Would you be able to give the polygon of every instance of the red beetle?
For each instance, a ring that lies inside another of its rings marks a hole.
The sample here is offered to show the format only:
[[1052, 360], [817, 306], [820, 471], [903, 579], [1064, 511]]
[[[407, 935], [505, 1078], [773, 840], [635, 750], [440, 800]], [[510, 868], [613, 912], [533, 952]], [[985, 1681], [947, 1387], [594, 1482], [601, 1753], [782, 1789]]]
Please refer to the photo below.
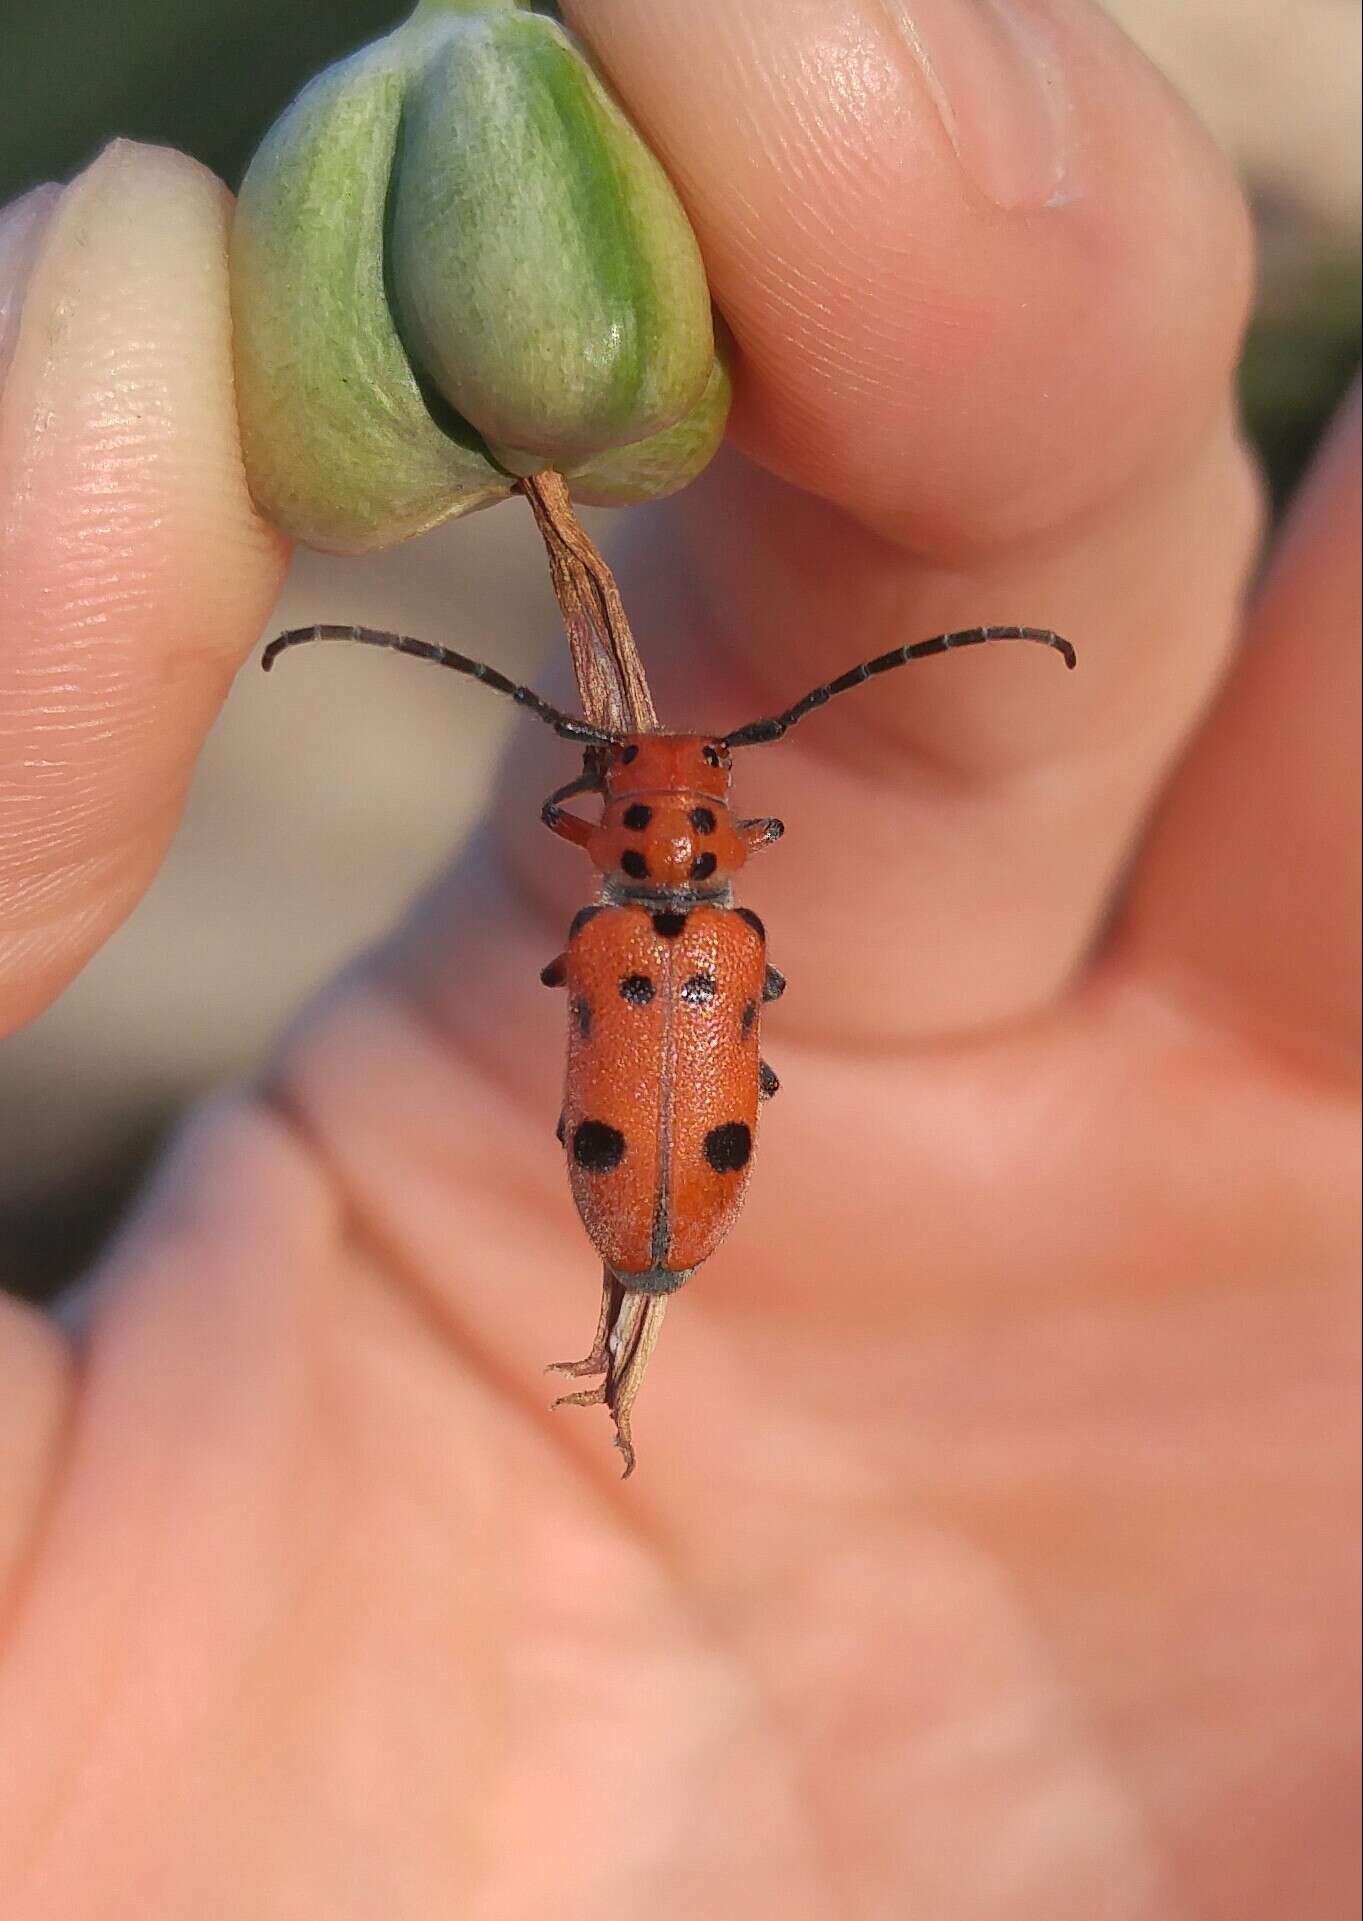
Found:
[[[756, 913], [733, 902], [733, 878], [750, 854], [781, 838], [784, 825], [774, 818], [734, 819], [729, 806], [731, 750], [777, 740], [809, 712], [881, 673], [951, 649], [1007, 639], [1038, 641], [1076, 665], [1071, 644], [1049, 630], [999, 625], [953, 632], [885, 653], [812, 690], [788, 710], [720, 736], [609, 732], [567, 715], [492, 668], [437, 645], [360, 627], [321, 625], [280, 635], [264, 653], [266, 669], [285, 648], [316, 639], [348, 639], [433, 660], [509, 696], [564, 737], [585, 745], [584, 771], [546, 800], [541, 815], [552, 832], [584, 849], [600, 875], [594, 900], [575, 915], [564, 951], [542, 971], [543, 982], [569, 990], [569, 1034], [565, 1097], [558, 1129], [579, 1214], [611, 1277], [626, 1292], [660, 1297], [676, 1290], [712, 1254], [737, 1217], [749, 1177], [760, 1101], [777, 1092], [778, 1080], [759, 1053], [761, 1007], [784, 992], [785, 980], [766, 960], [766, 933]], [[589, 792], [604, 799], [599, 821], [566, 812], [563, 802]], [[568, 1371], [604, 1366], [599, 1344], [592, 1357]]]

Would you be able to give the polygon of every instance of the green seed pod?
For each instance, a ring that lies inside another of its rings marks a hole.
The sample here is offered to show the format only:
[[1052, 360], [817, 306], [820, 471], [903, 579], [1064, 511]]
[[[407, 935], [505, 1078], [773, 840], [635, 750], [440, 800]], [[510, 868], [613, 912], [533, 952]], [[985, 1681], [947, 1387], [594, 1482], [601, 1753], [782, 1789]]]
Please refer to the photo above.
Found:
[[267, 136], [244, 180], [231, 235], [231, 283], [238, 406], [248, 483], [262, 512], [291, 535], [325, 550], [354, 553], [387, 546], [449, 518], [507, 497], [512, 483], [457, 420], [435, 420], [399, 338], [385, 291], [384, 230], [388, 179], [407, 76], [405, 52], [390, 40], [340, 63], [313, 81]]
[[695, 239], [667, 178], [561, 26], [513, 0], [423, 0], [411, 22], [313, 81], [266, 137], [242, 185], [232, 237], [231, 273], [239, 406], [248, 478], [261, 509], [294, 537], [337, 552], [378, 548], [508, 496], [516, 475], [557, 466], [583, 501], [618, 504], [660, 497], [699, 473], [719, 442], [728, 405], [729, 379], [715, 354], [708, 293]]
[[574, 497], [585, 505], [617, 507], [660, 499], [681, 489], [704, 470], [722, 442], [732, 394], [732, 383], [722, 348], [718, 347], [699, 403], [677, 423], [633, 444], [606, 450], [563, 470]]
[[516, 472], [567, 462], [642, 438], [681, 419], [701, 399], [714, 353], [708, 291], [694, 236], [667, 178], [561, 28], [540, 15], [500, 11], [458, 21], [408, 92], [393, 201], [391, 282], [400, 323], [411, 351], [459, 413], [475, 423], [499, 460]]

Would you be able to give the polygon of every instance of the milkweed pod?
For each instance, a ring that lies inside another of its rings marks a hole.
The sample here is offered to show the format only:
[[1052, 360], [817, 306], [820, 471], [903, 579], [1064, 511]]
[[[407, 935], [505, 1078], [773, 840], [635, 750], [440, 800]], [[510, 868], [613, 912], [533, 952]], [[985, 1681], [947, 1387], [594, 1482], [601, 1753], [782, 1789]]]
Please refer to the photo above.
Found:
[[238, 398], [248, 479], [261, 510], [294, 537], [336, 552], [375, 549], [508, 496], [517, 475], [557, 466], [583, 501], [622, 504], [671, 492], [703, 467], [722, 433], [729, 383], [715, 353], [708, 292], [695, 239], [667, 178], [572, 40], [556, 22], [507, 0], [426, 0], [407, 24], [314, 80], [266, 137], [244, 180], [233, 227], [231, 270]]
[[564, 470], [575, 499], [588, 506], [619, 507], [663, 498], [683, 488], [708, 465], [722, 441], [733, 391], [726, 344], [717, 340], [715, 356], [700, 400], [681, 420], [641, 441], [603, 451]]
[[231, 235], [231, 283], [238, 406], [248, 482], [261, 510], [290, 535], [326, 550], [352, 553], [387, 546], [447, 519], [506, 497], [512, 485], [464, 423], [447, 414], [438, 421], [398, 335], [385, 286], [384, 211], [410, 61], [397, 35], [329, 69], [309, 85], [265, 138], [243, 182]]

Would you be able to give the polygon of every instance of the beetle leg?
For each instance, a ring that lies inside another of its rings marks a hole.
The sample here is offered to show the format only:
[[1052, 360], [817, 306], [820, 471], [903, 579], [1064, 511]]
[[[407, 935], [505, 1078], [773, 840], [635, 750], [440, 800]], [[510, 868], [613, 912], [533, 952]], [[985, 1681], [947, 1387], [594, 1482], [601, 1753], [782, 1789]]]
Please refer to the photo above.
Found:
[[630, 1289], [608, 1269], [603, 1272], [602, 1311], [592, 1352], [583, 1362], [557, 1364], [555, 1370], [574, 1375], [604, 1371], [605, 1377], [598, 1385], [559, 1397], [554, 1406], [590, 1406], [605, 1402], [615, 1420], [617, 1445], [624, 1459], [624, 1477], [634, 1471], [635, 1459], [631, 1429], [632, 1408], [657, 1338], [668, 1298]]
[[601, 792], [600, 776], [593, 772], [586, 772], [553, 792], [542, 805], [541, 818], [546, 827], [572, 844], [584, 847], [595, 829], [594, 824], [563, 810], [561, 802], [584, 792]]
[[743, 840], [748, 854], [753, 853], [779, 840], [785, 832], [784, 823], [776, 816], [736, 821], [736, 828]]
[[542, 984], [549, 987], [558, 987], [563, 985], [566, 979], [566, 952], [562, 952], [541, 970], [540, 977]]
[[784, 994], [787, 984], [786, 978], [779, 970], [768, 964], [765, 969], [762, 997], [764, 1002], [771, 1002], [777, 1000]]
[[766, 1061], [762, 1060], [759, 1064], [759, 1083], [760, 1099], [769, 1100], [780, 1090], [780, 1082], [774, 1071]]
[[556, 809], [551, 817], [547, 802], [542, 815], [543, 822], [553, 832], [573, 845], [585, 849], [596, 829], [595, 824], [575, 815]]
[[[546, 1370], [576, 1377], [592, 1374], [605, 1374], [610, 1362], [609, 1332], [615, 1295], [618, 1286], [609, 1270], [604, 1270], [600, 1315], [591, 1351], [583, 1360], [550, 1364]], [[590, 1405], [605, 1398], [604, 1382], [599, 1390], [588, 1390], [586, 1400], [575, 1394], [563, 1397], [552, 1405]]]

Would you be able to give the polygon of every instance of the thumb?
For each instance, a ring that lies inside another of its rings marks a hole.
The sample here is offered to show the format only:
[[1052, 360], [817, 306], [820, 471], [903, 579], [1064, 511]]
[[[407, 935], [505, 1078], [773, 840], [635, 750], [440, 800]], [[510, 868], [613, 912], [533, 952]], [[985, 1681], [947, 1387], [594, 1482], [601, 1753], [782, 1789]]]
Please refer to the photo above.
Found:
[[168, 151], [116, 142], [61, 194], [45, 188], [0, 215], [0, 805], [0, 1033], [42, 1009], [126, 915], [153, 877], [176, 823], [194, 760], [239, 662], [258, 636], [280, 584], [287, 548], [253, 511], [242, 470], [232, 383], [226, 249], [231, 200], [224, 186], [193, 161]]

